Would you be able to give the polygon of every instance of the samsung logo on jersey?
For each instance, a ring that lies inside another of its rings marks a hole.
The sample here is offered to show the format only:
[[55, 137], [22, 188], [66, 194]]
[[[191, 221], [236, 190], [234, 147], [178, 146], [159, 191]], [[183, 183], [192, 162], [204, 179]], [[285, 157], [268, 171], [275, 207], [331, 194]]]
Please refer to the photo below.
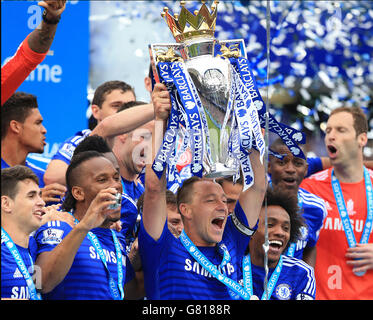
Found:
[[[340, 218], [337, 218], [327, 217], [324, 224], [323, 228], [327, 230], [335, 230], [340, 231], [344, 230], [342, 222]], [[351, 225], [353, 230], [357, 232], [362, 232], [363, 230], [364, 224], [364, 220], [360, 220], [350, 219]]]
[[30, 298], [29, 291], [27, 287], [23, 286], [19, 287], [12, 287], [11, 293], [12, 291], [11, 299], [24, 299], [29, 300]]
[[[105, 256], [105, 258], [106, 262], [115, 263], [115, 264], [117, 263], [117, 259], [115, 251], [109, 251], [105, 249], [102, 249]], [[100, 257], [93, 246], [90, 246], [89, 249], [90, 253], [90, 257], [93, 259], [100, 259]], [[126, 260], [124, 255], [122, 255], [122, 262], [123, 266], [126, 266]]]
[[[199, 275], [210, 278], [213, 277], [210, 273], [206, 270], [196, 261], [193, 262], [189, 259], [185, 259], [185, 264], [184, 269], [189, 272], [193, 272], [198, 274]], [[227, 265], [222, 268], [218, 265], [217, 268], [220, 272], [225, 274], [229, 277], [235, 270], [233, 265], [232, 264], [228, 262]]]

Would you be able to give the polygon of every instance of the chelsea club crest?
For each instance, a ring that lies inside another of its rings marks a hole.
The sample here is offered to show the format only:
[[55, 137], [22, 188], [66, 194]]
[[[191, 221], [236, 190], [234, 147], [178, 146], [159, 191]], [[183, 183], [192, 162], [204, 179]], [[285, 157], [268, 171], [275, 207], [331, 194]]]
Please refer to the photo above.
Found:
[[283, 284], [278, 285], [276, 289], [275, 293], [278, 298], [278, 299], [283, 300], [289, 300], [291, 296], [292, 291], [291, 287], [287, 284], [283, 283]]

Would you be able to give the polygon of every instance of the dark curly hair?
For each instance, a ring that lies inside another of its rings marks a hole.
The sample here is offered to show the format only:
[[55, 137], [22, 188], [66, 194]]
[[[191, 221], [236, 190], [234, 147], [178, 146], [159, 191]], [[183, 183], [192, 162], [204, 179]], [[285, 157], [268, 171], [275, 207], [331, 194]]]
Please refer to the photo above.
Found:
[[282, 192], [278, 189], [273, 190], [270, 186], [267, 190], [266, 196], [263, 201], [262, 207], [268, 206], [278, 206], [282, 208], [289, 214], [291, 227], [290, 230], [290, 236], [288, 246], [292, 243], [296, 242], [300, 238], [301, 234], [301, 227], [306, 225], [304, 219], [302, 215], [302, 209], [298, 205], [297, 193], [293, 195], [286, 192]]

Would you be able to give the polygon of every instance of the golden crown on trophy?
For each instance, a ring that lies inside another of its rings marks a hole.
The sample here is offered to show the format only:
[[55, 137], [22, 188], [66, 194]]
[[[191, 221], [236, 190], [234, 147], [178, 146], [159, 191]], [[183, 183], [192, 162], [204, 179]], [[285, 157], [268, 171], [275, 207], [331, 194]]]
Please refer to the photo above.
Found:
[[180, 1], [181, 8], [180, 14], [175, 13], [173, 16], [169, 14], [167, 6], [166, 8], [165, 6], [161, 15], [168, 25], [177, 43], [184, 42], [196, 38], [213, 38], [215, 32], [217, 12], [217, 6], [220, 1], [215, 0], [213, 5], [211, 6], [212, 14], [206, 5], [206, 1], [201, 1], [202, 3], [200, 10], [195, 10], [194, 14], [185, 8], [186, 1]]

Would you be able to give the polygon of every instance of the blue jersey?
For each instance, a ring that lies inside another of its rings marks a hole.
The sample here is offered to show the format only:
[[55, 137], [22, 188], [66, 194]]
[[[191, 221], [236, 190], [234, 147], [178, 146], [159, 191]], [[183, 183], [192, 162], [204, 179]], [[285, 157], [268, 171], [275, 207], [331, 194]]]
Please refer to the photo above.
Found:
[[77, 145], [88, 136], [90, 135], [91, 131], [92, 130], [86, 129], [76, 133], [75, 135], [69, 138], [63, 142], [56, 153], [52, 158], [52, 160], [60, 160], [64, 162], [69, 165], [74, 152]]
[[139, 198], [144, 192], [144, 186], [138, 178], [137, 183], [121, 178], [123, 191], [122, 192], [122, 199], [121, 216], [122, 228], [121, 232], [126, 238], [127, 242], [134, 242], [133, 231], [134, 231], [138, 214], [137, 206], [137, 202]]
[[[228, 292], [228, 288], [203, 268], [189, 253], [178, 238], [174, 237], [168, 229], [166, 221], [161, 237], [156, 241], [149, 236], [141, 222], [139, 233], [139, 248], [142, 261], [146, 294], [147, 298], [151, 300], [177, 299], [208, 300], [228, 300], [232, 299]], [[231, 259], [221, 270], [220, 265], [222, 261], [222, 256], [217, 247], [198, 247], [199, 250], [219, 269], [229, 278], [238, 281], [240, 273], [240, 263], [245, 250], [249, 244], [250, 237], [243, 235], [235, 226], [229, 215], [225, 228], [222, 241], [228, 249]], [[247, 219], [238, 202], [235, 210], [237, 217], [243, 224], [247, 225]]]
[[[29, 168], [37, 175], [39, 182], [39, 188], [43, 188], [45, 186], [44, 181], [44, 176], [45, 170], [37, 166], [30, 162], [31, 161], [26, 160], [25, 162], [25, 166]], [[9, 168], [10, 167], [2, 158], [1, 161], [1, 169]]]
[[[89, 239], [86, 236], [77, 252], [72, 265], [68, 273], [62, 282], [53, 290], [50, 293], [43, 295], [43, 299], [60, 300], [112, 300], [113, 298], [110, 291], [107, 272], [96, 250]], [[52, 221], [37, 230], [35, 236], [38, 246], [37, 254], [47, 251], [53, 250], [67, 235], [72, 230], [71, 226], [64, 222], [56, 221]], [[117, 261], [116, 253], [111, 231], [110, 229], [100, 228], [96, 228], [91, 230], [97, 237], [105, 254], [107, 265], [116, 284], [118, 282]], [[123, 260], [124, 278], [123, 285], [133, 279], [134, 275], [134, 271], [124, 250], [125, 245], [123, 236], [116, 232], [121, 248]]]
[[[283, 255], [283, 266], [279, 277], [270, 299], [271, 300], [314, 300], [316, 291], [314, 269], [310, 266], [301, 260]], [[253, 292], [259, 299], [263, 296], [264, 288], [265, 268], [251, 264], [253, 285]], [[269, 280], [275, 268], [269, 268], [268, 278]], [[240, 283], [243, 283], [241, 275]]]
[[317, 196], [303, 189], [299, 188], [298, 195], [299, 200], [302, 205], [302, 214], [307, 226], [301, 228], [301, 238], [296, 242], [296, 246], [294, 254], [294, 258], [303, 259], [303, 252], [305, 247], [315, 247], [325, 218], [326, 218], [327, 213], [324, 200]]
[[[9, 250], [6, 246], [5, 243], [1, 242], [1, 298], [24, 299], [30, 299], [29, 290], [23, 275], [19, 269], [15, 260], [13, 256]], [[34, 268], [33, 265], [35, 261], [36, 257], [36, 249], [37, 249], [35, 241], [32, 236], [30, 237], [29, 244], [29, 248], [24, 248], [17, 245], [16, 246], [21, 257], [25, 265], [31, 276]]]
[[305, 177], [307, 177], [313, 174], [323, 170], [322, 162], [320, 157], [309, 157], [308, 159], [307, 157], [308, 170]]

